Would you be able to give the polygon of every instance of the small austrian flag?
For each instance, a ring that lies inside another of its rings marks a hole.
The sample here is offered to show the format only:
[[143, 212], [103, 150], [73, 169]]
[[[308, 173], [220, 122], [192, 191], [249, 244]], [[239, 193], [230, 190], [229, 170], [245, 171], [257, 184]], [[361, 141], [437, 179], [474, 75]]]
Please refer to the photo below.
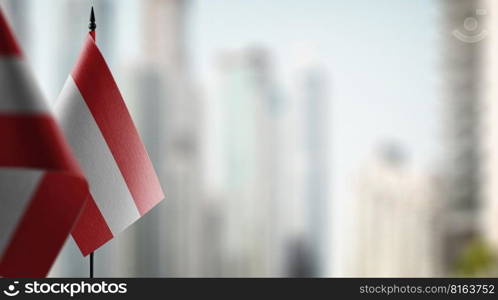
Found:
[[56, 105], [56, 115], [89, 183], [92, 197], [82, 214], [72, 234], [83, 255], [89, 254], [111, 239], [145, 214], [164, 198], [160, 184], [148, 155], [131, 118], [121, 94], [105, 61], [94, 40], [94, 36], [91, 32], [87, 37], [83, 50], [73, 71], [67, 80]]
[[42, 277], [46, 276], [73, 227], [89, 195], [87, 184], [47, 104], [42, 97], [18, 45], [0, 9], [0, 232], [0, 277]]

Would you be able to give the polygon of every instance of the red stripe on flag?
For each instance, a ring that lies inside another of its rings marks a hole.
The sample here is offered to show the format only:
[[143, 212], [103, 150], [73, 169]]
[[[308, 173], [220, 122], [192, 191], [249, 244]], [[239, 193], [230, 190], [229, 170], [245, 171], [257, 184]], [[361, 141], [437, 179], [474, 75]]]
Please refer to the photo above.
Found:
[[[87, 185], [83, 179], [63, 172], [45, 173], [34, 195], [5, 251], [0, 264], [0, 274], [5, 277], [45, 277], [50, 269], [62, 246], [72, 229], [74, 222], [80, 213], [87, 195]], [[39, 247], [34, 248], [37, 244]]]
[[90, 197], [81, 215], [79, 220], [73, 229], [72, 234], [80, 249], [84, 256], [86, 256], [113, 238], [113, 235], [105, 220], [97, 206], [93, 198]]
[[162, 200], [164, 196], [158, 180], [145, 148], [141, 140], [111, 73], [92, 36], [88, 35], [83, 51], [72, 74], [73, 79], [100, 129], [107, 144], [121, 172], [133, 198], [140, 214], [143, 215]]
[[79, 166], [71, 154], [69, 147], [64, 141], [62, 134], [51, 116], [47, 115], [12, 115], [0, 114], [0, 139], [1, 143], [0, 152], [0, 166], [5, 167], [15, 167], [36, 168], [60, 170], [69, 170], [77, 172], [82, 175]]
[[22, 56], [21, 51], [13, 35], [12, 31], [5, 18], [1, 9], [0, 10], [0, 55], [5, 55]]

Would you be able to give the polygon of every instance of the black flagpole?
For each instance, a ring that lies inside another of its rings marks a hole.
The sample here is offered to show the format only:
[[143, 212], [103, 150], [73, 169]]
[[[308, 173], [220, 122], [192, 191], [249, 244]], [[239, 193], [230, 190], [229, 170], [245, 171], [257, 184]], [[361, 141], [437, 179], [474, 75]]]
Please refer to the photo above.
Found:
[[89, 278], [94, 278], [94, 252], [91, 252], [90, 255], [89, 259], [90, 261], [90, 269]]
[[92, 5], [91, 9], [90, 20], [89, 27], [88, 27], [90, 32], [94, 32], [97, 27], [95, 20], [95, 18], [94, 9]]
[[[97, 27], [95, 20], [95, 18], [94, 9], [92, 5], [91, 9], [90, 20], [89, 27], [88, 27], [90, 32], [95, 32], [95, 30]], [[89, 278], [94, 278], [94, 252], [91, 252], [90, 254], [89, 261], [90, 267], [89, 274]]]

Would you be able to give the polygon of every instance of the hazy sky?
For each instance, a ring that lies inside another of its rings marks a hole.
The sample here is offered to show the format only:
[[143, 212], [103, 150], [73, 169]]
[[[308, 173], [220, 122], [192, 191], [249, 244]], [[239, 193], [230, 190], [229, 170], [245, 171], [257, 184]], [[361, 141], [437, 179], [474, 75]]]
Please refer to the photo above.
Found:
[[437, 1], [429, 0], [408, 1], [388, 0], [352, 0], [348, 1], [330, 0], [250, 0], [210, 0], [193, 2], [191, 42], [191, 48], [194, 66], [199, 73], [202, 82], [208, 82], [214, 75], [214, 59], [220, 50], [256, 45], [263, 45], [272, 52], [283, 88], [289, 88], [296, 66], [305, 61], [312, 61], [324, 67], [328, 72], [332, 89], [331, 106], [332, 121], [330, 131], [333, 145], [332, 149], [334, 216], [333, 226], [336, 240], [342, 230], [341, 211], [351, 197], [351, 178], [376, 146], [384, 141], [396, 140], [408, 151], [411, 159], [417, 167], [425, 168], [435, 161], [441, 138], [438, 82], [439, 37], [439, 14]]

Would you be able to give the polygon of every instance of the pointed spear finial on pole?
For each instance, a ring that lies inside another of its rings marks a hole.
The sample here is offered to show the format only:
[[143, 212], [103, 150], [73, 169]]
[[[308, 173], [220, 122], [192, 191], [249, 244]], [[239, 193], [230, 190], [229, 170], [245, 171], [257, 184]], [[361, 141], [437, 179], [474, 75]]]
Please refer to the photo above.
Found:
[[89, 25], [88, 29], [89, 27], [90, 32], [94, 32], [97, 27], [95, 20], [95, 17], [93, 5], [91, 8], [90, 21]]

